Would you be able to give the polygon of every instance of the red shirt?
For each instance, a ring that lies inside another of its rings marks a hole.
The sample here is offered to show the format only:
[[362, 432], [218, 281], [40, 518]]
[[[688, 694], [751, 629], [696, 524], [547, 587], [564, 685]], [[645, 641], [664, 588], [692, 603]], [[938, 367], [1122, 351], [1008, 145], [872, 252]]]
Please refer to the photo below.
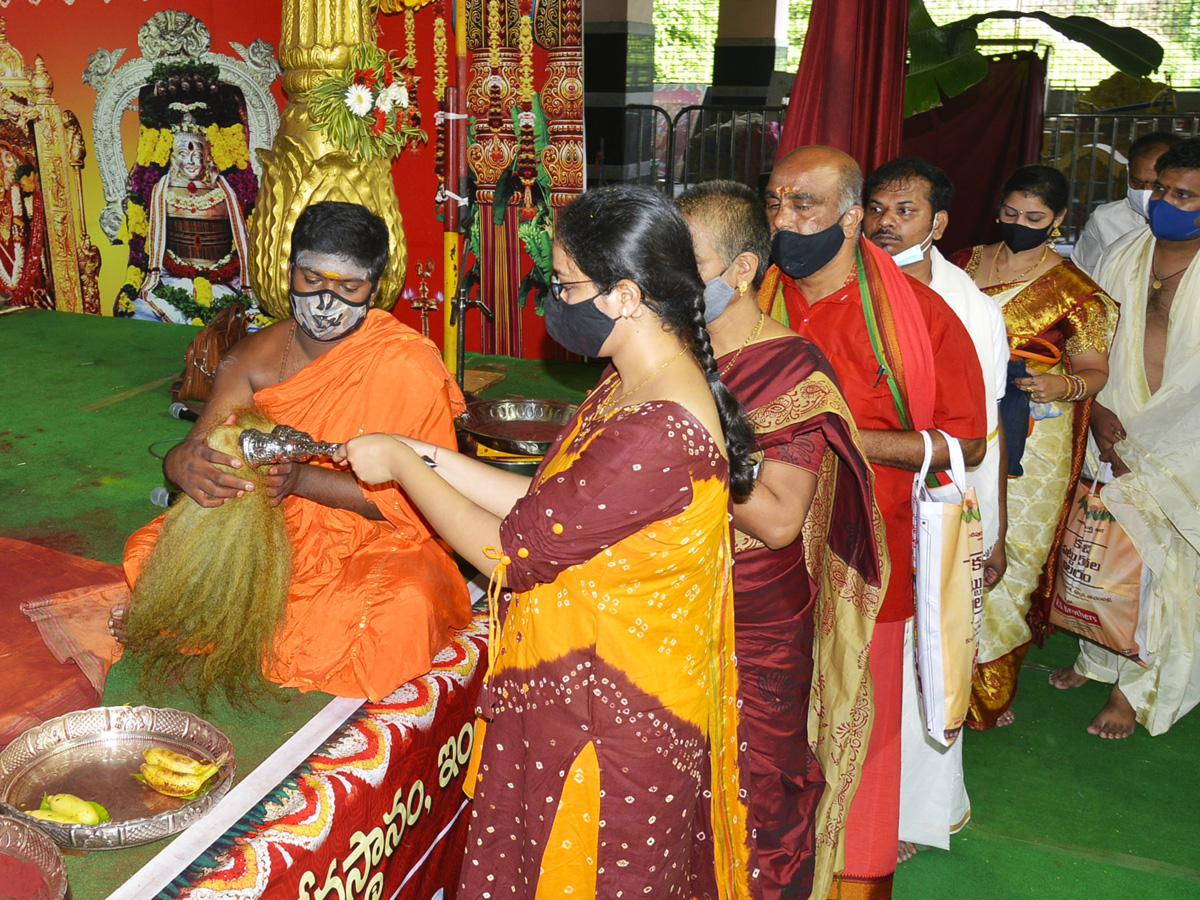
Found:
[[[887, 380], [879, 376], [879, 369], [866, 326], [857, 280], [852, 280], [834, 293], [810, 305], [796, 290], [784, 291], [790, 327], [819, 346], [833, 367], [859, 430], [901, 430], [901, 425]], [[934, 420], [936, 427], [961, 440], [987, 437], [983, 379], [977, 353], [960, 320], [935, 291], [906, 275], [918, 302], [929, 332], [936, 378]], [[911, 494], [915, 472], [871, 463], [875, 478], [875, 495], [884, 520], [892, 573], [877, 621], [900, 621], [913, 615], [912, 543], [913, 529]]]

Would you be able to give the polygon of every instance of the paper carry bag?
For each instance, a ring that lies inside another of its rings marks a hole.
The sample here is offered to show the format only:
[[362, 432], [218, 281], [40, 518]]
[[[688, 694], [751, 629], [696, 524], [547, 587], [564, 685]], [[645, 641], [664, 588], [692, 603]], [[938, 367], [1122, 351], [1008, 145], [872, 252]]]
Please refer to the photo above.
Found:
[[1140, 600], [1143, 562], [1131, 541], [1103, 503], [1101, 481], [1111, 480], [1111, 465], [1104, 463], [1098, 478], [1090, 484], [1082, 479], [1076, 487], [1073, 504], [1064, 531], [1049, 620], [1052, 624], [1092, 641], [1145, 666], [1146, 638]]
[[924, 463], [913, 484], [915, 609], [915, 663], [926, 732], [934, 740], [948, 747], [958, 738], [968, 709], [982, 615], [983, 557], [982, 521], [974, 489], [966, 487], [964, 458], [958, 440], [942, 432], [950, 448], [950, 484], [932, 489], [925, 484], [932, 456], [932, 440], [927, 432], [921, 432], [924, 442]]

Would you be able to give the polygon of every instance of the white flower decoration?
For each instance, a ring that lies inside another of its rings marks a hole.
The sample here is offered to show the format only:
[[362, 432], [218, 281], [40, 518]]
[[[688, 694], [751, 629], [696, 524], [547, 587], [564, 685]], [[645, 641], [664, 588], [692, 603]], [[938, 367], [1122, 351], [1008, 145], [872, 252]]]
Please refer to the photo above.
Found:
[[371, 92], [366, 86], [359, 84], [351, 84], [345, 93], [344, 101], [349, 110], [356, 116], [366, 116], [372, 109], [374, 102]]
[[386, 114], [393, 109], [394, 101], [387, 89], [380, 91], [375, 100], [375, 109]]
[[393, 103], [403, 108], [409, 107], [409, 98], [407, 88], [402, 82], [394, 81], [388, 87], [386, 91]]

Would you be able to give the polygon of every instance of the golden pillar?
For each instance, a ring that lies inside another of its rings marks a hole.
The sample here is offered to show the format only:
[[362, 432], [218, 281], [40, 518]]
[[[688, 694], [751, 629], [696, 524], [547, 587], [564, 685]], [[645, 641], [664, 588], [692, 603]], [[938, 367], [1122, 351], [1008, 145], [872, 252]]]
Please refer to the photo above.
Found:
[[291, 233], [298, 215], [310, 204], [328, 199], [358, 203], [382, 217], [391, 234], [391, 251], [375, 306], [390, 310], [402, 290], [406, 273], [407, 253], [401, 216], [393, 183], [390, 158], [378, 157], [365, 164], [335, 145], [322, 130], [316, 129], [303, 98], [327, 70], [341, 70], [347, 66], [354, 45], [375, 42], [375, 12], [359, 0], [283, 0], [279, 59], [283, 69], [282, 85], [289, 101], [282, 114], [282, 123], [270, 152], [262, 151], [263, 173], [257, 205], [249, 225], [249, 274], [254, 291], [266, 312], [277, 317], [290, 315], [288, 271]]

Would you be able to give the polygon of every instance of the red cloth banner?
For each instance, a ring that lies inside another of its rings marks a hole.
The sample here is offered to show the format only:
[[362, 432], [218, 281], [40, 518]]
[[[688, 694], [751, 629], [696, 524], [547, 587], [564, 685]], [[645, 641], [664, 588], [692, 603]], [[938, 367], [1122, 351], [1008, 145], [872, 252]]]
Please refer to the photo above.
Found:
[[849, 153], [866, 172], [899, 155], [901, 143], [908, 18], [908, 0], [813, 0], [808, 28], [776, 158], [781, 158], [796, 147], [818, 144], [831, 146]]
[[175, 882], [170, 893], [178, 897], [229, 900], [253, 897], [305, 900], [328, 897], [426, 900], [442, 888], [452, 897], [457, 887], [470, 811], [462, 787], [474, 738], [475, 701], [486, 666], [487, 640], [486, 617], [476, 617], [435, 660], [431, 673], [405, 684], [382, 702], [367, 704], [323, 747]]

